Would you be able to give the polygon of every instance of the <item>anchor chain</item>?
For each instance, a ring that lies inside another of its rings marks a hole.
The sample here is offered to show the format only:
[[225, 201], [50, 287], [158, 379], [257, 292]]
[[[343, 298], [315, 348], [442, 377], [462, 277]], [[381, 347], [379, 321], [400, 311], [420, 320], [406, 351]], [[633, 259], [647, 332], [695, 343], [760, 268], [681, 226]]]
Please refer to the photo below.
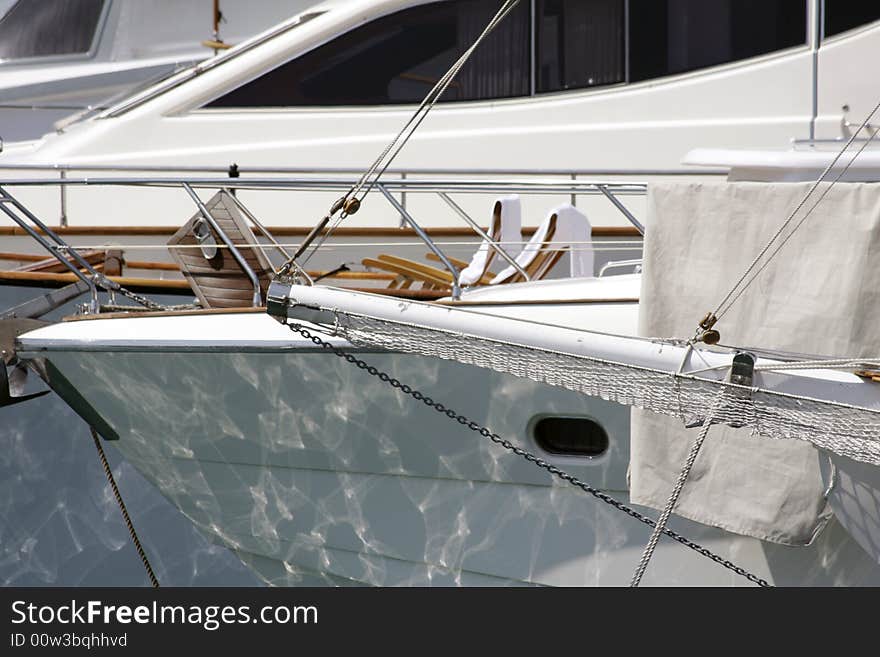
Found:
[[107, 293], [118, 293], [134, 301], [142, 306], [151, 310], [157, 311], [166, 310], [165, 306], [157, 303], [142, 295], [136, 293], [128, 289], [99, 273], [93, 279], [96, 284], [104, 288]]
[[167, 307], [152, 301], [146, 297], [131, 291], [124, 287], [120, 286], [120, 288], [114, 291], [132, 300], [146, 308], [156, 311], [160, 311], [168, 309]]
[[[325, 350], [330, 352], [385, 383], [453, 420], [465, 427], [542, 469], [561, 480], [574, 486], [648, 526], [655, 527], [657, 523], [653, 520], [565, 471], [492, 432], [486, 427], [474, 421], [382, 371], [351, 353], [342, 350], [327, 342], [298, 323], [293, 322], [286, 324], [291, 330]], [[670, 529], [664, 528], [662, 533], [676, 541], [729, 570], [762, 587], [771, 587], [767, 581], [747, 571], [741, 567]]]

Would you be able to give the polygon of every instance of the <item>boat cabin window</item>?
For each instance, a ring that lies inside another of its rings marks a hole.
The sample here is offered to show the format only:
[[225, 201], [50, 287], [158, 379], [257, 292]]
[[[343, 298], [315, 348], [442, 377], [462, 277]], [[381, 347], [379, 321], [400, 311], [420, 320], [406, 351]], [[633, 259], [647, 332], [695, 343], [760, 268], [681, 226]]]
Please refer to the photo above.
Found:
[[[273, 70], [210, 103], [206, 107], [269, 107], [355, 105], [375, 105], [419, 102], [455, 61], [476, 39], [499, 8], [499, 3], [482, 0], [457, 0], [453, 2], [439, 2], [413, 7], [373, 21]], [[530, 11], [528, 2], [522, 2], [483, 43], [444, 94], [442, 101], [478, 100], [528, 95], [530, 84]]]
[[625, 82], [625, 4], [623, 0], [538, 0], [536, 8], [536, 91], [547, 92]]
[[875, 1], [831, 0], [824, 0], [824, 36], [832, 36], [880, 19], [880, 2]]
[[82, 54], [89, 52], [95, 39], [105, 0], [18, 0], [0, 17], [0, 60], [11, 60], [37, 57]]
[[[737, 61], [807, 43], [807, 0], [534, 0], [521, 2], [476, 51], [440, 100], [445, 101], [486, 100], [642, 81]], [[452, 0], [415, 6], [369, 22], [207, 103], [207, 108], [233, 108], [384, 105], [421, 102], [427, 92], [483, 30], [501, 4], [495, 0]]]
[[686, 72], [761, 55], [807, 43], [807, 3], [803, 0], [629, 0], [630, 81], [637, 81]]
[[606, 452], [609, 446], [609, 440], [607, 434], [601, 425], [591, 418], [581, 417], [548, 416], [540, 418], [533, 426], [533, 435], [537, 444], [542, 450], [555, 455], [595, 458], [600, 456]]

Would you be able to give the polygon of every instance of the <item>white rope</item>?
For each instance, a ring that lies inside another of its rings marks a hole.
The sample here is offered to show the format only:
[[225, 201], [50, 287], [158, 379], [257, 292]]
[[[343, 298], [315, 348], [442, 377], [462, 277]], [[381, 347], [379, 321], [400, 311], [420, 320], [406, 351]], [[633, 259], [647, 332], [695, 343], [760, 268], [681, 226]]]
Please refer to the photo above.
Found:
[[708, 415], [698, 436], [692, 445], [686, 460], [668, 500], [666, 505], [656, 523], [631, 581], [630, 587], [638, 587], [646, 569], [654, 553], [659, 540], [666, 528], [670, 516], [678, 500], [700, 450], [707, 436], [725, 391], [723, 389], [719, 394], [712, 410]]
[[880, 357], [870, 357], [866, 358], [854, 358], [802, 361], [772, 365], [755, 366], [755, 371], [769, 371], [786, 370], [809, 369], [832, 369], [861, 367], [866, 368], [880, 368]]

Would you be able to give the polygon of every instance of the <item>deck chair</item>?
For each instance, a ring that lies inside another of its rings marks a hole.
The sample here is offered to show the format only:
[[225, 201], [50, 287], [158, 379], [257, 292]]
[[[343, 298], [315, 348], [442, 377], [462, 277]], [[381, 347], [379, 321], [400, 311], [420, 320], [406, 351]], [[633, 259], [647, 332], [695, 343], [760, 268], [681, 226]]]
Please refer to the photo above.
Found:
[[[590, 244], [591, 234], [591, 227], [587, 217], [571, 204], [565, 204], [554, 209], [537, 229], [516, 259], [517, 264], [528, 274], [531, 280], [539, 280], [545, 277], [567, 250], [570, 255], [570, 277], [592, 276], [594, 255]], [[513, 266], [509, 266], [492, 279], [491, 284], [496, 285], [506, 283], [521, 282], [526, 280]]]
[[451, 288], [452, 282], [452, 276], [449, 272], [407, 259], [388, 255], [380, 255], [376, 259], [366, 258], [361, 261], [364, 266], [389, 272], [396, 275], [395, 279], [388, 285], [388, 289], [410, 289], [413, 284], [420, 284], [422, 290], [447, 290]]
[[[424, 289], [452, 288], [453, 276], [449, 271], [404, 258], [383, 254], [374, 259], [366, 259], [362, 262], [366, 266], [396, 273], [401, 280], [395, 279], [390, 287], [408, 287], [414, 283], [421, 283]], [[511, 256], [515, 257], [521, 247], [521, 210], [519, 196], [513, 195], [499, 198], [495, 202], [488, 232], [493, 241], [501, 244]], [[498, 253], [484, 240], [469, 262], [451, 259], [455, 267], [461, 267], [460, 282], [462, 286], [489, 284], [493, 277], [487, 270]], [[429, 254], [427, 259], [440, 261], [434, 254]]]
[[[196, 212], [168, 241], [169, 246], [183, 245], [192, 248], [170, 248], [170, 252], [203, 308], [227, 308], [252, 306], [254, 288], [249, 277], [227, 248], [223, 248], [223, 241], [205, 221], [200, 213]], [[273, 269], [262, 249], [254, 246], [257, 240], [235, 202], [226, 191], [220, 191], [204, 204], [220, 227], [237, 247], [242, 256], [259, 279], [264, 299]]]
[[[498, 198], [494, 205], [490, 225], [487, 233], [493, 242], [500, 244], [511, 257], [516, 258], [522, 249], [521, 218], [521, 205], [519, 196], [511, 195]], [[501, 259], [496, 250], [490, 246], [489, 241], [483, 240], [467, 267], [460, 273], [460, 283], [463, 287], [478, 284], [485, 284], [492, 280], [491, 276], [486, 280], [491, 264], [496, 257]]]

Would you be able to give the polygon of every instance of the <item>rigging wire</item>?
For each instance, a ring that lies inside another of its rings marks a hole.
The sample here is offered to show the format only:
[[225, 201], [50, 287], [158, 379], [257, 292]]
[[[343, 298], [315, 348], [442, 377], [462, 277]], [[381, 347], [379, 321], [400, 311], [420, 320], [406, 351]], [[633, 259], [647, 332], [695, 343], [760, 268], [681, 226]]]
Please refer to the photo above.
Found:
[[[347, 216], [356, 212], [363, 200], [376, 184], [439, 100], [461, 68], [466, 64], [475, 50], [505, 17], [519, 4], [520, 0], [506, 0], [476, 40], [445, 73], [428, 93], [416, 110], [403, 127], [343, 197], [333, 204], [329, 213], [318, 223], [318, 231], [327, 226], [319, 236], [313, 232], [312, 236], [317, 237], [317, 241], [305, 256], [300, 266], [304, 267], [311, 258]], [[293, 261], [302, 253], [298, 252], [282, 266], [280, 273], [286, 273], [294, 265]]]
[[729, 311], [736, 302], [754, 281], [772, 261], [773, 259], [784, 246], [795, 234], [816, 208], [849, 169], [853, 163], [877, 134], [880, 128], [877, 128], [858, 150], [835, 178], [822, 192], [817, 199], [795, 226], [779, 243], [772, 251], [760, 267], [749, 276], [749, 280], [730, 299], [723, 308], [719, 307], [716, 317], [720, 318]]
[[[714, 311], [707, 316], [700, 324], [697, 333], [706, 327], [704, 323], [712, 317], [712, 324], [723, 316], [755, 280], [812, 213], [827, 194], [849, 169], [855, 160], [878, 133], [879, 128], [872, 132], [868, 129], [870, 136], [847, 163], [787, 236], [773, 248], [774, 244], [779, 240], [798, 214], [853, 143], [862, 130], [867, 128], [871, 120], [880, 108], [880, 102], [878, 102], [859, 127], [851, 136], [845, 145], [835, 156], [798, 204], [751, 262], [737, 281], [723, 298]], [[769, 251], [769, 255], [762, 265], [758, 266]]]

